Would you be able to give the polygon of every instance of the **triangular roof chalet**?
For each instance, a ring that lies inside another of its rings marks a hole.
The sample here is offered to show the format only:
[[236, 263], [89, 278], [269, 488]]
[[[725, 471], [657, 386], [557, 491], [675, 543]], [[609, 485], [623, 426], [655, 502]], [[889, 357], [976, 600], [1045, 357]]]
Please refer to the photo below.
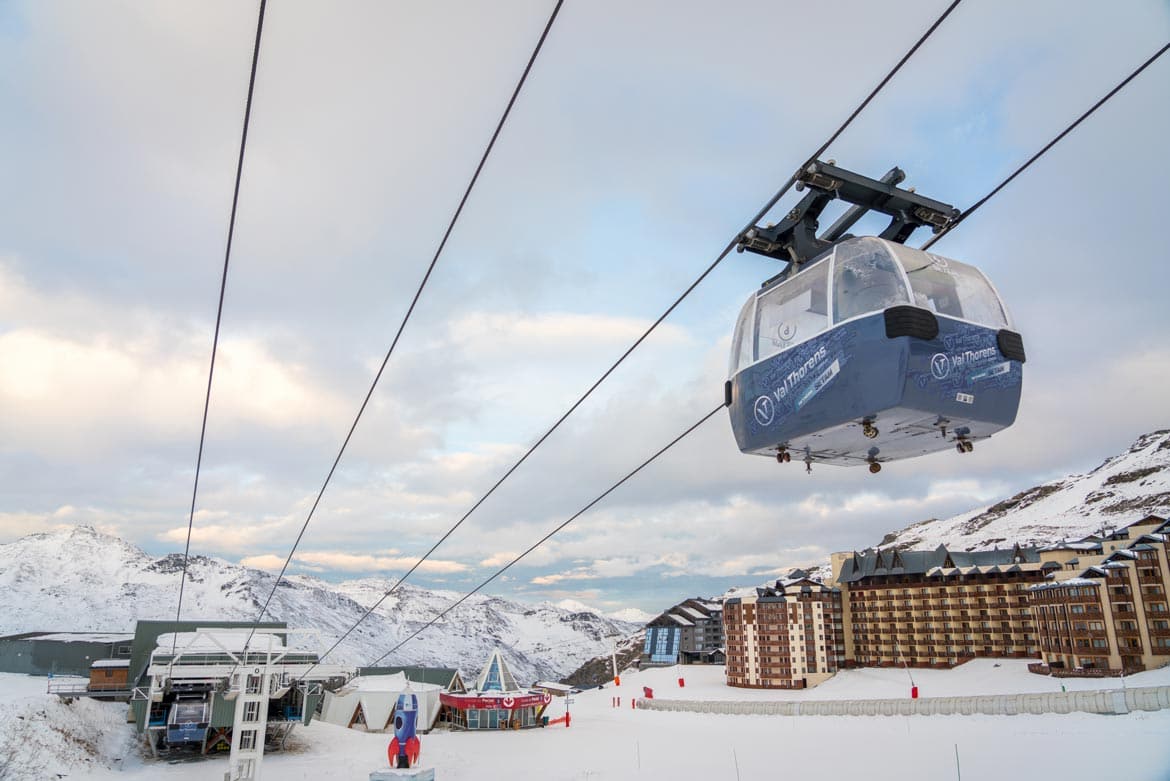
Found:
[[498, 649], [494, 649], [476, 682], [476, 690], [480, 692], [493, 691], [507, 692], [520, 690], [515, 680]]

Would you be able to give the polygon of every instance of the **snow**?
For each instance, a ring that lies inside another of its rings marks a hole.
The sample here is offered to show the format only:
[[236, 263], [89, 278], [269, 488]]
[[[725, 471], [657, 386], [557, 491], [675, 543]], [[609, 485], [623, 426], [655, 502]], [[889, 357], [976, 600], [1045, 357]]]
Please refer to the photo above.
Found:
[[39, 781], [56, 778], [80, 779], [105, 776], [105, 772], [116, 772], [122, 765], [131, 763], [135, 752], [132, 726], [126, 724], [126, 706], [109, 704], [83, 698], [68, 703], [45, 693], [47, 681], [41, 677], [0, 674], [0, 779], [7, 781]]
[[976, 509], [948, 519], [924, 521], [910, 525], [883, 540], [882, 547], [893, 546], [932, 550], [942, 543], [954, 550], [979, 550], [1013, 545], [1048, 545], [1060, 540], [1082, 538], [1106, 529], [1120, 528], [1151, 514], [1166, 517], [1170, 512], [1170, 431], [1159, 431], [1140, 436], [1126, 452], [1110, 458], [1091, 472], [1058, 480], [1024, 491], [1008, 500]]
[[91, 664], [91, 668], [112, 668], [129, 667], [130, 663], [130, 659], [101, 659], [95, 661]]
[[[724, 667], [711, 665], [691, 665], [647, 669], [635, 675], [622, 673], [623, 689], [627, 678], [652, 688], [656, 699], [678, 700], [797, 701], [898, 698], [909, 696], [910, 678], [918, 686], [920, 697], [948, 697], [952, 696], [1055, 692], [1060, 691], [1062, 682], [1067, 690], [1088, 690], [1120, 688], [1122, 679], [1055, 678], [1027, 672], [1028, 659], [974, 659], [951, 670], [891, 668], [861, 668], [841, 671], [821, 685], [803, 690], [772, 690], [729, 687], [725, 684]], [[1125, 677], [1125, 686], [1170, 686], [1170, 666]], [[682, 676], [685, 687], [679, 687], [677, 681]]]
[[[1109, 716], [1082, 714], [1031, 716], [794, 717], [710, 715], [631, 710], [628, 699], [651, 685], [657, 698], [720, 699], [905, 697], [909, 686], [905, 670], [877, 669], [845, 671], [818, 688], [802, 691], [737, 690], [722, 685], [722, 667], [687, 666], [623, 673], [623, 686], [576, 693], [568, 703], [557, 698], [548, 710], [553, 719], [572, 709], [571, 727], [484, 733], [455, 733], [437, 730], [422, 737], [422, 760], [445, 781], [491, 781], [516, 778], [634, 780], [665, 778], [771, 778], [782, 767], [786, 776], [815, 773], [863, 777], [871, 781], [955, 778], [957, 748], [963, 778], [1123, 777], [1130, 781], [1165, 779], [1170, 771], [1170, 711]], [[137, 746], [126, 749], [133, 726], [114, 723], [126, 706], [76, 702], [72, 707], [85, 718], [70, 720], [59, 733], [42, 720], [22, 725], [21, 739], [36, 742], [38, 753], [24, 752], [10, 759], [5, 781], [39, 781], [55, 772], [68, 772], [67, 778], [100, 781], [197, 781], [220, 777], [227, 767], [226, 759], [171, 764], [147, 760]], [[264, 762], [265, 777], [293, 781], [328, 778], [338, 781], [366, 781], [371, 770], [385, 767], [388, 735], [369, 734], [316, 722], [293, 733], [288, 751], [268, 754]], [[923, 697], [1058, 690], [1058, 680], [1026, 673], [1026, 661], [975, 660], [954, 670], [913, 670]], [[26, 711], [57, 709], [43, 693], [44, 679], [0, 675], [0, 712], [11, 713], [15, 701]], [[1170, 685], [1170, 667], [1126, 678], [1125, 685]], [[100, 735], [97, 754], [85, 763], [76, 749], [72, 734]], [[1122, 684], [1116, 680], [1066, 679], [1069, 689], [1110, 688]], [[10, 717], [0, 721], [0, 747], [12, 746]], [[621, 696], [621, 707], [611, 707], [614, 696]]]
[[1053, 588], [1062, 588], [1068, 586], [1080, 586], [1099, 587], [1102, 582], [1086, 578], [1075, 577], [1059, 581], [1047, 583], [1036, 584], [1030, 587], [1032, 591], [1052, 589]]
[[255, 632], [250, 639], [248, 630], [221, 630], [204, 630], [197, 632], [165, 633], [158, 636], [155, 650], [164, 651], [169, 655], [172, 648], [179, 654], [203, 653], [220, 654], [226, 652], [241, 653], [247, 643], [250, 652], [263, 653], [268, 651], [279, 652], [284, 650], [284, 643], [278, 635], [264, 632]]
[[562, 694], [566, 694], [573, 691], [574, 687], [556, 682], [543, 681], [535, 684], [534, 688], [548, 690], [550, 693], [554, 692], [558, 692]]
[[443, 687], [422, 682], [409, 681], [402, 672], [388, 675], [361, 676], [351, 679], [338, 693], [353, 691], [368, 692], [394, 692], [413, 691], [417, 693], [425, 691], [444, 691]]
[[621, 621], [639, 624], [645, 624], [654, 618], [655, 614], [636, 608], [626, 608], [621, 610], [607, 614], [610, 618]]
[[[0, 634], [76, 629], [97, 637], [128, 641], [130, 636], [112, 631], [133, 632], [136, 619], [173, 619], [183, 558], [175, 554], [157, 559], [120, 539], [83, 525], [0, 544]], [[521, 681], [565, 677], [588, 659], [611, 652], [615, 641], [639, 631], [639, 625], [604, 617], [588, 609], [566, 610], [547, 603], [527, 604], [476, 594], [380, 664], [478, 670], [483, 659], [497, 646], [506, 649], [511, 668]], [[267, 619], [285, 621], [291, 629], [320, 629], [321, 644], [312, 650], [324, 652], [390, 588], [394, 580], [370, 578], [333, 584], [299, 574], [282, 582], [272, 598]], [[187, 620], [255, 621], [258, 608], [271, 592], [275, 575], [208, 557], [194, 556], [189, 559], [183, 618]], [[403, 584], [323, 661], [332, 664], [368, 665], [414, 632], [462, 595], [454, 592], [434, 591]]]
[[133, 634], [92, 633], [78, 632], [65, 632], [39, 635], [32, 639], [67, 643], [72, 642], [103, 643], [124, 643], [133, 641]]

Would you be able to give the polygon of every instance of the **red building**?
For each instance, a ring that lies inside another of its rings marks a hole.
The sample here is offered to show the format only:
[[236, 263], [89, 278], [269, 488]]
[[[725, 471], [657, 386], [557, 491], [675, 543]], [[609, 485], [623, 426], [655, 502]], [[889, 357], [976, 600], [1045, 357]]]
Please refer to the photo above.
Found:
[[443, 692], [440, 696], [441, 707], [438, 720], [459, 728], [471, 730], [500, 729], [517, 729], [542, 726], [542, 715], [553, 697], [549, 694], [520, 689], [497, 648], [492, 654], [472, 689], [459, 693]]

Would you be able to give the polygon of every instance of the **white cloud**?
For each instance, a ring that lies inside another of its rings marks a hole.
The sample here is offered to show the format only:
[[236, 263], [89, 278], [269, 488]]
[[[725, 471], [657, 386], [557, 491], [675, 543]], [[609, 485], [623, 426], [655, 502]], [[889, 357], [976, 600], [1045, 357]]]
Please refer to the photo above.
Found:
[[[407, 570], [418, 561], [415, 557], [391, 555], [361, 554], [333, 551], [305, 551], [294, 553], [292, 561], [293, 569], [301, 568], [316, 572], [369, 573], [400, 572]], [[440, 559], [429, 559], [418, 566], [421, 572], [431, 574], [453, 574], [467, 571], [469, 566], [460, 562]], [[243, 557], [239, 560], [242, 565], [277, 571], [282, 567], [287, 559], [287, 554], [283, 557], [273, 554], [261, 554]]]
[[[823, 66], [814, 81], [777, 83], [773, 44], [749, 39], [714, 60], [693, 58], [696, 45], [737, 34], [743, 19], [713, 4], [664, 18], [650, 7], [582, 5], [542, 56], [319, 509], [305, 541], [320, 552], [295, 564], [318, 571], [394, 567], [422, 552], [478, 499], [701, 270], [789, 169], [866, 89], [845, 61]], [[0, 98], [16, 119], [0, 127], [0, 259], [0, 473], [9, 476], [0, 507], [5, 534], [68, 521], [104, 522], [157, 545], [183, 542], [251, 33], [252, 11], [227, 1], [202, 7], [20, 5], [13, 41], [0, 52]], [[272, 544], [299, 528], [475, 161], [545, 16], [524, 3], [468, 11], [452, 21], [440, 8], [358, 4], [341, 9], [291, 5], [265, 32], [196, 520], [195, 549], [282, 563]], [[1108, 456], [1144, 430], [1167, 425], [1163, 390], [1170, 378], [1161, 300], [1161, 195], [1170, 172], [1159, 132], [1166, 124], [1166, 69], [1153, 69], [947, 240], [946, 253], [981, 262], [1012, 305], [1030, 352], [1019, 422], [960, 460], [954, 453], [889, 464], [880, 475], [818, 466], [812, 474], [738, 454], [722, 414], [523, 561], [528, 592], [544, 596], [570, 584], [646, 590], [653, 574], [752, 577], [835, 548], [867, 546], [900, 525], [965, 509]], [[862, 172], [903, 165], [923, 192], [967, 204], [1130, 66], [1135, 52], [1165, 29], [1165, 7], [1086, 7], [1075, 17], [993, 1], [953, 17], [829, 153]], [[731, 256], [444, 546], [437, 566], [501, 566], [720, 401], [729, 329], [740, 303], [775, 266], [748, 254]], [[827, 11], [843, 49], [885, 40], [877, 59], [893, 62], [927, 8], [918, 0], [879, 6], [838, 3]], [[1116, 231], [1085, 230], [1116, 210], [1115, 193], [1084, 182], [1115, 180], [1119, 144], [1143, 163], [1125, 170], [1129, 201]], [[790, 41], [793, 62], [816, 56], [817, 40]], [[651, 17], [670, 31], [648, 43], [639, 32]], [[400, 554], [368, 550], [389, 529]], [[808, 121], [788, 122], [794, 104]]]

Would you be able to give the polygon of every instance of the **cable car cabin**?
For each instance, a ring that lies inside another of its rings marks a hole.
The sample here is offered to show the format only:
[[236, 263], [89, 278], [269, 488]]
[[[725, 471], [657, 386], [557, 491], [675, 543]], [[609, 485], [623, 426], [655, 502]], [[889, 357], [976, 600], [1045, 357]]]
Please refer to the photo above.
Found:
[[740, 451], [789, 461], [793, 455], [810, 465], [814, 461], [843, 465], [869, 464], [872, 472], [880, 471], [880, 462], [917, 456], [951, 447], [969, 453], [975, 440], [991, 436], [1014, 422], [1021, 394], [1023, 346], [995, 289], [977, 268], [881, 238], [865, 237], [841, 239], [778, 283], [766, 285], [750, 297], [741, 311], [733, 338], [728, 395], [731, 422]]
[[178, 700], [171, 707], [167, 721], [166, 730], [167, 744], [176, 745], [186, 743], [199, 743], [203, 741], [206, 735], [209, 722], [209, 703], [205, 700]]

